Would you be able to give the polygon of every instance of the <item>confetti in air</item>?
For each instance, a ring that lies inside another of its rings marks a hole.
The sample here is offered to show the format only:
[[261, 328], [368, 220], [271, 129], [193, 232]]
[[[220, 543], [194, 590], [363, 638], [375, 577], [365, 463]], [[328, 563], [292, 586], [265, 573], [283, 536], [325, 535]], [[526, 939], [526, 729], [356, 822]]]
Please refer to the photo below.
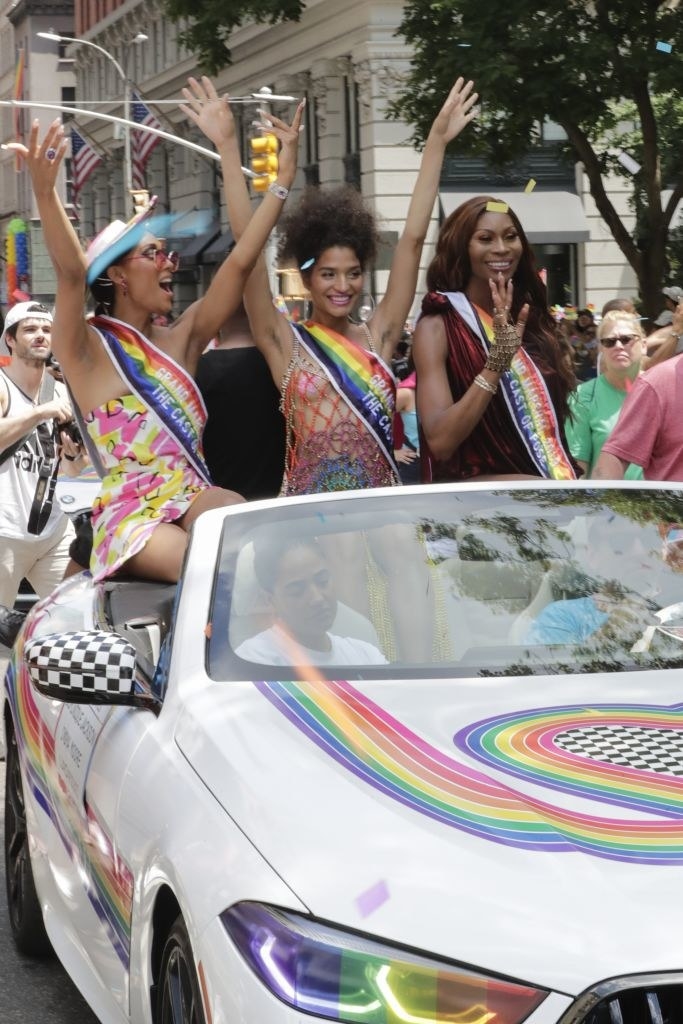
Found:
[[509, 208], [507, 204], [503, 202], [499, 202], [489, 201], [486, 205], [486, 212], [501, 213], [507, 213]]
[[642, 167], [627, 153], [620, 151], [617, 155], [617, 160], [629, 173], [634, 174], [638, 173]]
[[385, 903], [389, 898], [389, 893], [387, 883], [383, 880], [381, 880], [357, 897], [355, 901], [359, 912], [362, 917], [367, 917]]

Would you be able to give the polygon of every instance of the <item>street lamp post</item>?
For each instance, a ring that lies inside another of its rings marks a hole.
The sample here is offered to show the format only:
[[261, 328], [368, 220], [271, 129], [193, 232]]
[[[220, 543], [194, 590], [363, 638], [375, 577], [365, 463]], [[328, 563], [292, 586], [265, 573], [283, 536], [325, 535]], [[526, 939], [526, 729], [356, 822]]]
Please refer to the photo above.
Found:
[[[123, 116], [126, 122], [130, 122], [131, 93], [129, 76], [117, 59], [103, 47], [89, 40], [78, 37], [66, 37], [50, 31], [36, 33], [39, 37], [67, 44], [72, 43], [88, 46], [96, 50], [111, 62], [120, 78], [123, 86]], [[126, 192], [130, 197], [132, 190], [132, 158], [130, 128], [128, 123], [124, 128], [124, 205]], [[145, 33], [139, 32], [130, 42], [137, 44], [147, 41], [148, 37]]]

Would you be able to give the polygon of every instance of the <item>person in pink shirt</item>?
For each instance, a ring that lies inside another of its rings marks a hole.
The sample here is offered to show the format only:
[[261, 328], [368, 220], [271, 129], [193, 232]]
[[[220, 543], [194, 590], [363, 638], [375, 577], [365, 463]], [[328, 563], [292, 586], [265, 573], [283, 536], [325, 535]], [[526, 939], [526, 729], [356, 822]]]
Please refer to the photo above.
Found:
[[604, 446], [592, 472], [592, 479], [622, 479], [627, 466], [631, 463], [642, 466], [646, 480], [683, 481], [683, 418], [680, 413], [683, 400], [683, 355], [679, 355], [658, 364], [638, 378], [627, 396], [615, 428]]

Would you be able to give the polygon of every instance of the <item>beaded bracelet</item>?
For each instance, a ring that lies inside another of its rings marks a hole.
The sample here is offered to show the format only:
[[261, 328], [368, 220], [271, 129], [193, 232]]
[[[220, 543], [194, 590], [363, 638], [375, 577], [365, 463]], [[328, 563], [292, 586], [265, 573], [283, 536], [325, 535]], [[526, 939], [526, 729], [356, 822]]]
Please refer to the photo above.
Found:
[[282, 185], [276, 182], [272, 182], [268, 187], [268, 191], [277, 198], [283, 201], [286, 200], [289, 194], [289, 189]]
[[494, 318], [494, 339], [490, 348], [485, 368], [497, 373], [503, 373], [510, 369], [511, 362], [519, 347], [520, 341], [515, 328], [512, 324], [502, 324], [496, 323]]
[[474, 377], [473, 383], [491, 394], [496, 394], [498, 389], [497, 386], [493, 385], [486, 380], [481, 374]]

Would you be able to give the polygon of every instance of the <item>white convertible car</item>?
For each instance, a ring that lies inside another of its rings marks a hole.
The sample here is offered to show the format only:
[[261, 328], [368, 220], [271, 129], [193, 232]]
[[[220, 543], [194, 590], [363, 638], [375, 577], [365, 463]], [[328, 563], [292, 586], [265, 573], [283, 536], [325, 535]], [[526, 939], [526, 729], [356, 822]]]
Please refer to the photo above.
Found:
[[350, 1024], [675, 1024], [683, 1020], [683, 491], [671, 485], [529, 483], [411, 488], [264, 502], [205, 513], [195, 526], [180, 586], [120, 580], [95, 586], [87, 574], [75, 577], [33, 609], [14, 649], [4, 684], [3, 717], [7, 757], [5, 852], [11, 929], [20, 951], [39, 955], [51, 946], [102, 1022], [299, 1024], [309, 1018]]

